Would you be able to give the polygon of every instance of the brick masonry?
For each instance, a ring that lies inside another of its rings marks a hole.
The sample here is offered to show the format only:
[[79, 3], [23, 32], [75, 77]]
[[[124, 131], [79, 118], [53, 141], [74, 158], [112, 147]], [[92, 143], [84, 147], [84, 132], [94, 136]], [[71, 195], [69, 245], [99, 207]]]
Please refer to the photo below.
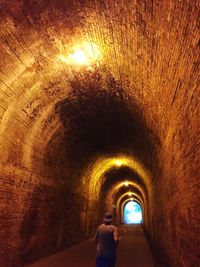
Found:
[[[146, 230], [160, 267], [192, 267], [199, 265], [199, 225], [200, 219], [199, 200], [199, 153], [200, 149], [199, 136], [200, 93], [198, 84], [199, 70], [199, 34], [198, 23], [199, 1], [176, 1], [172, 0], [154, 1], [115, 0], [97, 1], [62, 1], [56, 0], [20, 1], [9, 0], [0, 2], [0, 47], [0, 192], [0, 267], [18, 267], [65, 248], [86, 238], [92, 234], [104, 210], [103, 202], [115, 183], [126, 176], [119, 177], [111, 171], [101, 189], [101, 201], [95, 202], [90, 198], [88, 185], [83, 183], [82, 176], [86, 169], [90, 167], [99, 155], [114, 155], [118, 153], [136, 157], [148, 170], [152, 178], [146, 189], [139, 179], [137, 181], [148, 197], [147, 205]], [[83, 40], [97, 42], [103, 55], [101, 64], [86, 70], [64, 64], [57, 59], [59, 55], [69, 54], [73, 45]]]

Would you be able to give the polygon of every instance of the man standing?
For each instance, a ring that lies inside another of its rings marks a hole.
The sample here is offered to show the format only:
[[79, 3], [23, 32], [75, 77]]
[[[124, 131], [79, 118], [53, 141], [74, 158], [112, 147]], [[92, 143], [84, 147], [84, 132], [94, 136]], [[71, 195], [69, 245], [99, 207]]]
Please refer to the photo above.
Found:
[[117, 227], [112, 224], [111, 225], [113, 217], [111, 213], [107, 212], [104, 217], [104, 223], [100, 225], [97, 229], [95, 237], [95, 240], [97, 244], [96, 266], [97, 267], [115, 267], [116, 257], [116, 248], [120, 239], [119, 236]]

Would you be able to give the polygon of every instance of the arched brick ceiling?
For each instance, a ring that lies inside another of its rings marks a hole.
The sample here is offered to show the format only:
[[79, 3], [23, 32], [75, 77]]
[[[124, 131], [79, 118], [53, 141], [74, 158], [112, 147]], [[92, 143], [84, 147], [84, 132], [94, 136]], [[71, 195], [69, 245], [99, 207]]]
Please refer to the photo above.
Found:
[[132, 197], [128, 196], [125, 196], [127, 197], [123, 199], [121, 203], [118, 204], [122, 204], [121, 205], [122, 210], [126, 204], [127, 203], [131, 201], [135, 201], [136, 202], [143, 208], [143, 204], [140, 199], [140, 198], [134, 195]]
[[[19, 167], [12, 179], [23, 175], [29, 178], [34, 174], [35, 184], [32, 184], [33, 198], [37, 193], [37, 187], [41, 181], [48, 181], [48, 185], [59, 185], [63, 192], [63, 199], [68, 196], [68, 204], [73, 203], [90, 213], [90, 206], [81, 200], [89, 198], [91, 206], [105, 192], [109, 192], [115, 184], [115, 179], [120, 182], [128, 173], [148, 197], [148, 220], [146, 226], [153, 227], [153, 220], [158, 221], [168, 212], [171, 223], [174, 219], [173, 212], [184, 204], [185, 210], [190, 210], [194, 192], [188, 189], [188, 176], [192, 186], [196, 185], [196, 179], [198, 156], [191, 163], [189, 157], [197, 152], [199, 131], [198, 123], [199, 93], [198, 87], [199, 71], [198, 59], [199, 55], [199, 40], [198, 17], [199, 1], [177, 1], [165, 0], [161, 1], [109, 0], [96, 1], [90, 0], [37, 0], [1, 0], [0, 5], [0, 143], [0, 159], [2, 166], [2, 175], [10, 174], [10, 166]], [[69, 63], [67, 59], [75, 47], [87, 43], [98, 46], [102, 59], [88, 66], [81, 66]], [[130, 170], [116, 172], [114, 161], [119, 157], [128, 161], [126, 167]], [[86, 214], [76, 214], [83, 221], [87, 232], [91, 221], [86, 222]], [[176, 216], [180, 222], [183, 216], [181, 207]], [[195, 199], [194, 209], [200, 203]], [[160, 227], [160, 232], [164, 239], [163, 231]], [[159, 198], [159, 207], [155, 204]], [[166, 200], [171, 201], [171, 207]], [[184, 192], [184, 197], [179, 197]]]
[[[166, 133], [166, 124], [174, 107], [178, 95], [188, 94], [187, 101], [196, 93], [191, 90], [187, 92], [187, 86], [192, 80], [192, 85], [195, 89], [196, 72], [195, 65], [185, 64], [188, 59], [196, 55], [187, 53], [192, 44], [195, 50], [198, 40], [195, 31], [195, 16], [197, 16], [197, 5], [181, 1], [177, 2], [165, 1], [155, 4], [150, 1], [136, 3], [130, 0], [128, 5], [123, 1], [103, 1], [99, 2], [89, 1], [13, 1], [9, 0], [1, 3], [1, 21], [2, 25], [1, 32], [1, 62], [3, 69], [1, 73], [1, 90], [3, 101], [1, 107], [2, 126], [1, 131], [1, 138], [7, 137], [2, 148], [9, 152], [3, 155], [11, 162], [16, 161], [24, 164], [31, 165], [30, 158], [32, 142], [40, 137], [35, 150], [39, 150], [42, 156], [52, 138], [63, 134], [58, 114], [55, 114], [55, 105], [61, 100], [65, 99], [70, 95], [71, 87], [69, 83], [74, 77], [74, 69], [58, 61], [57, 55], [68, 53], [73, 45], [86, 40], [95, 42], [101, 49], [103, 56], [103, 63], [116, 79], [120, 80], [125, 91], [143, 111], [149, 126], [147, 141], [152, 135], [153, 128], [162, 139]], [[16, 146], [23, 151], [23, 158], [17, 157], [12, 145]], [[187, 11], [187, 16], [180, 21], [176, 21], [176, 15], [180, 10], [184, 15]], [[167, 45], [164, 45], [166, 32], [173, 25]], [[79, 101], [83, 102], [92, 95], [82, 92]], [[19, 123], [24, 126], [22, 130], [12, 131], [12, 126]], [[105, 95], [105, 100], [110, 98], [108, 91]], [[159, 138], [154, 138], [155, 144], [159, 143]], [[184, 39], [185, 47], [180, 46]], [[13, 145], [13, 136], [17, 137]], [[186, 42], [190, 38], [193, 42]], [[165, 124], [161, 119], [165, 117]], [[101, 111], [101, 107], [95, 111]], [[159, 116], [159, 128], [157, 121]], [[117, 122], [121, 123], [119, 117]], [[167, 134], [172, 135], [173, 131]], [[115, 112], [114, 107], [111, 112]], [[183, 104], [187, 107], [187, 103]]]
[[[1, 93], [2, 97], [1, 110], [1, 138], [5, 142], [0, 146], [4, 152], [2, 156], [4, 161], [22, 165], [30, 169], [34, 168], [35, 173], [63, 179], [69, 175], [75, 164], [79, 161], [79, 173], [100, 155], [130, 154], [143, 164], [148, 170], [152, 171], [159, 166], [156, 150], [165, 136], [169, 139], [173, 134], [173, 128], [166, 131], [166, 127], [176, 104], [187, 108], [190, 100], [195, 101], [195, 90], [187, 90], [188, 84], [194, 88], [197, 75], [194, 64], [185, 64], [197, 54], [187, 53], [192, 46], [195, 51], [198, 41], [195, 31], [195, 19], [197, 15], [197, 5], [188, 3], [165, 1], [159, 3], [127, 1], [43, 1], [14, 1], [10, 0], [1, 3], [1, 66]], [[94, 42], [100, 49], [102, 56], [101, 63], [88, 69], [68, 64], [59, 60], [60, 56], [68, 56], [73, 47], [84, 42]], [[176, 15], [180, 10], [184, 15], [187, 11], [187, 16], [180, 21], [176, 21]], [[171, 33], [168, 39], [168, 45], [165, 44], [165, 34], [172, 25]], [[186, 102], [177, 102], [177, 95], [180, 99], [184, 94]], [[187, 43], [188, 38], [193, 41]], [[185, 46], [181, 45], [184, 39]], [[180, 116], [176, 119], [181, 120]]]
[[[105, 178], [105, 182], [102, 186], [102, 193], [103, 191], [105, 197], [110, 198], [112, 197], [120, 191], [127, 190], [131, 190], [131, 188], [135, 187], [138, 189], [148, 198], [148, 193], [147, 184], [142, 177], [139, 176], [137, 172], [132, 169], [131, 166], [121, 166], [120, 168], [116, 167], [112, 169], [107, 171], [108, 172], [104, 174]], [[128, 184], [128, 186], [123, 185], [126, 181]]]
[[[131, 179], [127, 180], [127, 179], [122, 182], [117, 181], [117, 179], [113, 182], [112, 182], [108, 180], [107, 181], [110, 185], [110, 186], [107, 190], [103, 185], [102, 192], [102, 196], [101, 200], [102, 206], [104, 206], [108, 211], [113, 205], [116, 206], [120, 201], [121, 197], [123, 197], [123, 195], [126, 195], [126, 198], [130, 198], [134, 195], [134, 196], [138, 196], [140, 200], [138, 201], [142, 201], [143, 205], [146, 205], [147, 210], [148, 208], [148, 204], [149, 198], [148, 191], [144, 191], [146, 190], [136, 181], [132, 181]], [[128, 186], [125, 185], [124, 182], [128, 183]]]
[[133, 187], [128, 188], [130, 189], [123, 188], [116, 193], [113, 197], [113, 203], [116, 204], [120, 197], [126, 194], [130, 197], [129, 193], [130, 195], [130, 193], [133, 194], [137, 195], [143, 202], [147, 201], [145, 197], [144, 199], [144, 196], [138, 188], [133, 186]]

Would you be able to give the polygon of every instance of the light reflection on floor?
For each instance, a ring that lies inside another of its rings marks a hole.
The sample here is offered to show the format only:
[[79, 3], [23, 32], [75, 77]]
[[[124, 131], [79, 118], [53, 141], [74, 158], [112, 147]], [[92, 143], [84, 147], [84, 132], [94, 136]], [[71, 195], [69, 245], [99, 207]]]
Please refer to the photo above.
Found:
[[127, 224], [137, 224], [142, 223], [142, 211], [141, 207], [137, 202], [133, 201], [130, 201], [125, 205], [124, 210], [124, 223]]

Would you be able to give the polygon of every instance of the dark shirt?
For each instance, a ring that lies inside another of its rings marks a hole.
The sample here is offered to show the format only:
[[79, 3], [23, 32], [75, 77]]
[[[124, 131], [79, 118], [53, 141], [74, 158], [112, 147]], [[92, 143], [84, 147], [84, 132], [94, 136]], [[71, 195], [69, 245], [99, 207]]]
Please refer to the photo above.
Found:
[[97, 256], [103, 256], [109, 258], [115, 257], [116, 251], [116, 247], [119, 239], [118, 234], [118, 230], [116, 226], [109, 224], [101, 224], [97, 229], [95, 237], [95, 241], [97, 242]]

